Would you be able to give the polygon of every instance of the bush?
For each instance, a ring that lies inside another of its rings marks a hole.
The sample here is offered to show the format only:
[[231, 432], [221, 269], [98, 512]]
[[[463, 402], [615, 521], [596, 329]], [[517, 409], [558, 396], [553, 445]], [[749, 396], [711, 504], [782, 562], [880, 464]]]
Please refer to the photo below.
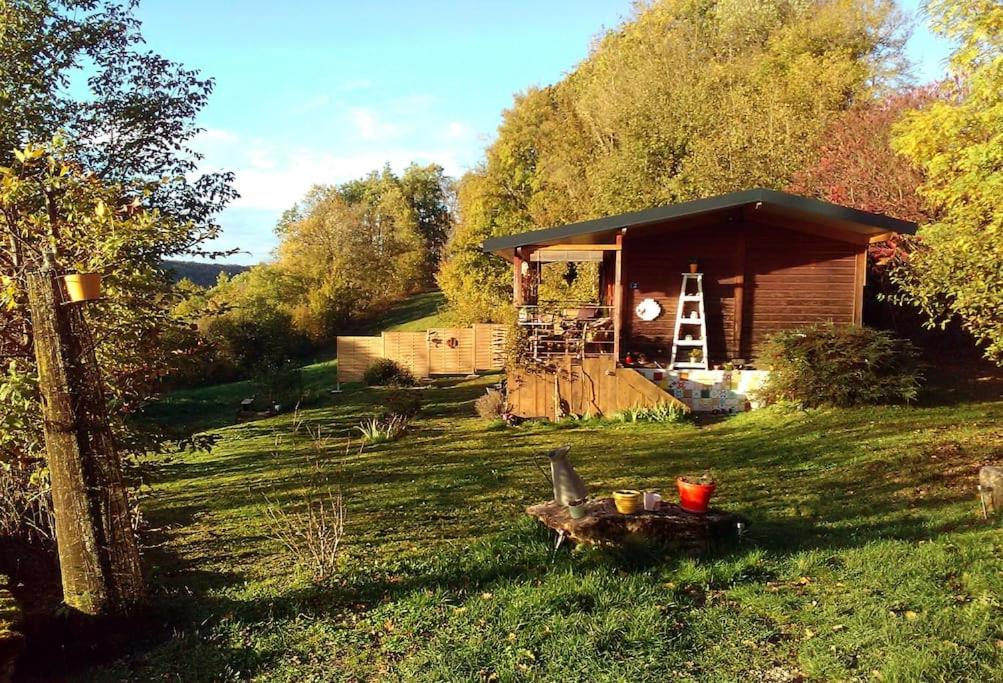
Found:
[[356, 428], [365, 444], [372, 445], [395, 441], [401, 437], [407, 430], [409, 422], [408, 418], [400, 415], [394, 415], [384, 419], [375, 417], [361, 423]]
[[616, 413], [611, 417], [615, 421], [630, 423], [648, 422], [661, 423], [669, 423], [682, 422], [687, 419], [688, 413], [678, 405], [665, 402], [653, 406], [630, 408]]
[[303, 394], [302, 372], [288, 361], [283, 363], [262, 363], [254, 368], [252, 378], [257, 398], [265, 403], [269, 408], [275, 405], [290, 406], [298, 404]]
[[768, 340], [759, 356], [759, 365], [772, 371], [758, 397], [768, 402], [791, 401], [803, 407], [840, 406], [909, 402], [916, 398], [922, 378], [918, 363], [918, 352], [910, 342], [896, 338], [886, 332], [855, 326], [838, 326], [828, 323], [777, 333]]
[[388, 392], [383, 398], [381, 409], [379, 416], [385, 420], [395, 416], [399, 416], [409, 419], [418, 415], [422, 408], [422, 401], [414, 392], [402, 391]]
[[488, 420], [492, 420], [503, 419], [509, 409], [502, 392], [494, 389], [488, 389], [486, 393], [475, 401], [475, 408], [479, 417]]
[[397, 362], [390, 359], [378, 359], [367, 368], [363, 376], [364, 382], [369, 386], [409, 387], [417, 385], [417, 380], [410, 370]]
[[316, 581], [323, 581], [334, 575], [337, 570], [344, 530], [346, 514], [341, 491], [327, 493], [326, 497], [317, 498], [307, 497], [304, 511], [294, 511], [268, 500], [266, 510], [270, 528], [270, 537], [282, 543], [298, 563], [311, 571]]

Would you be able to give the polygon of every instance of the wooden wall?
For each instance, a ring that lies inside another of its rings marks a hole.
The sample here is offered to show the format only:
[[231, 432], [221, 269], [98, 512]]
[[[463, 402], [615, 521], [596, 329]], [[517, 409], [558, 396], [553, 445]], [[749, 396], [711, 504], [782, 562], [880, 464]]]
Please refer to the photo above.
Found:
[[[646, 235], [626, 233], [623, 250], [624, 314], [622, 352], [637, 350], [665, 359], [670, 353], [682, 273], [687, 271], [690, 258], [697, 257], [703, 276], [711, 363], [722, 363], [734, 357], [752, 359], [767, 335], [781, 329], [827, 320], [839, 323], [859, 322], [862, 278], [864, 246], [765, 224], [738, 220]], [[633, 309], [647, 297], [654, 298], [662, 307], [661, 316], [650, 322], [639, 320]], [[741, 332], [735, 322], [741, 305]]]
[[585, 357], [579, 365], [568, 358], [556, 364], [556, 368], [551, 370], [536, 368], [512, 368], [507, 373], [508, 400], [514, 414], [528, 418], [556, 419], [560, 415], [609, 415], [632, 407], [648, 407], [663, 403], [675, 404], [682, 411], [689, 412], [689, 407], [644, 377], [634, 369], [617, 367], [612, 356]]
[[480, 324], [467, 328], [436, 328], [423, 332], [384, 332], [380, 337], [356, 336], [341, 336], [337, 338], [338, 370], [339, 382], [360, 382], [364, 372], [377, 358], [388, 358], [403, 364], [420, 378], [436, 375], [459, 375], [482, 371], [500, 370], [504, 368], [507, 329], [505, 325]]
[[755, 232], [755, 238], [747, 240], [746, 263], [745, 314], [742, 329], [744, 353], [753, 358], [769, 333], [817, 322], [853, 323], [857, 302], [857, 253], [866, 247], [775, 227], [758, 225]]

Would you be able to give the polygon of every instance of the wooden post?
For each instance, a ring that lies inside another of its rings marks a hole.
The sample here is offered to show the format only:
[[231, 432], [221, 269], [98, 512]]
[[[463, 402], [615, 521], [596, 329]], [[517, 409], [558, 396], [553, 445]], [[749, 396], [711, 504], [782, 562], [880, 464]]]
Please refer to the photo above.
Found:
[[853, 324], [858, 325], [862, 325], [863, 308], [863, 295], [867, 274], [867, 246], [859, 247], [855, 262], [855, 275], [853, 313]]
[[65, 604], [88, 615], [126, 614], [144, 598], [140, 558], [130, 519], [127, 497], [121, 476], [120, 461], [113, 441], [91, 335], [80, 309], [62, 305], [61, 289], [52, 267], [27, 275], [27, 288], [32, 319], [47, 458], [51, 480], [57, 544]]
[[513, 302], [516, 307], [520, 307], [524, 305], [524, 297], [522, 271], [522, 267], [523, 261], [520, 248], [516, 248], [513, 260]]
[[745, 274], [746, 264], [746, 237], [743, 232], [738, 238], [736, 265], [737, 272], [734, 290], [734, 315], [733, 346], [735, 350], [735, 357], [744, 358], [742, 346], [742, 335], [744, 308]]
[[614, 291], [613, 331], [614, 335], [613, 354], [614, 362], [618, 362], [620, 358], [623, 299], [624, 295], [622, 281], [622, 251], [624, 232], [622, 229], [616, 236]]

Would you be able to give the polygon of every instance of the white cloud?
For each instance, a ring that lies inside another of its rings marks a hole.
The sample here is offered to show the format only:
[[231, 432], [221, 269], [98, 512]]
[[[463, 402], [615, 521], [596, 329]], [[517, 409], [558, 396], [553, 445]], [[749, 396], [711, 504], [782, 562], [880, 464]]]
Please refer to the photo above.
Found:
[[444, 135], [444, 139], [451, 141], [464, 141], [469, 140], [474, 137], [474, 131], [472, 127], [461, 121], [452, 121], [447, 126]]
[[222, 129], [207, 128], [199, 133], [196, 137], [194, 141], [196, 145], [207, 142], [224, 143], [236, 142], [239, 138], [236, 134], [230, 131]]
[[421, 163], [438, 163], [450, 174], [457, 175], [463, 170], [454, 152], [448, 149], [398, 149], [342, 155], [318, 152], [301, 147], [284, 155], [269, 168], [249, 167], [236, 169], [236, 187], [242, 196], [232, 206], [251, 209], [284, 210], [302, 198], [309, 188], [317, 184], [335, 184], [359, 177], [388, 163], [398, 172], [414, 161]]
[[374, 141], [386, 140], [393, 137], [399, 132], [399, 128], [395, 124], [381, 120], [372, 110], [365, 108], [354, 108], [349, 111], [350, 119], [358, 134], [363, 140]]

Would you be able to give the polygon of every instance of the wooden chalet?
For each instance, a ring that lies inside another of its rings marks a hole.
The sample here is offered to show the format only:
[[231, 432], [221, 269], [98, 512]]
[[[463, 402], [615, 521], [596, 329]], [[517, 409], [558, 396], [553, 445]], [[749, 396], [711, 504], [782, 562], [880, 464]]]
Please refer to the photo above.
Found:
[[[607, 397], [575, 398], [576, 384], [597, 379], [583, 374], [588, 364], [605, 377], [615, 377], [625, 369], [661, 368], [667, 371], [686, 371], [686, 347], [676, 348], [677, 321], [684, 313], [696, 320], [696, 312], [678, 304], [684, 275], [695, 260], [702, 280], [702, 334], [679, 344], [704, 345], [708, 354], [696, 364], [708, 370], [718, 365], [752, 366], [765, 339], [776, 331], [823, 321], [859, 325], [862, 321], [868, 245], [899, 233], [914, 234], [914, 223], [777, 191], [754, 189], [683, 203], [487, 240], [483, 248], [512, 262], [514, 301], [526, 335], [528, 360], [540, 362], [529, 380], [521, 375], [512, 395], [520, 402], [519, 391], [534, 391], [534, 400], [515, 405], [516, 411], [556, 417], [563, 412], [602, 413], [674, 398], [670, 392], [622, 395], [616, 387], [607, 388]], [[600, 296], [590, 302], [542, 301], [538, 295], [539, 271], [546, 263], [591, 262], [598, 264]], [[568, 388], [561, 387], [561, 371], [567, 379]]]

